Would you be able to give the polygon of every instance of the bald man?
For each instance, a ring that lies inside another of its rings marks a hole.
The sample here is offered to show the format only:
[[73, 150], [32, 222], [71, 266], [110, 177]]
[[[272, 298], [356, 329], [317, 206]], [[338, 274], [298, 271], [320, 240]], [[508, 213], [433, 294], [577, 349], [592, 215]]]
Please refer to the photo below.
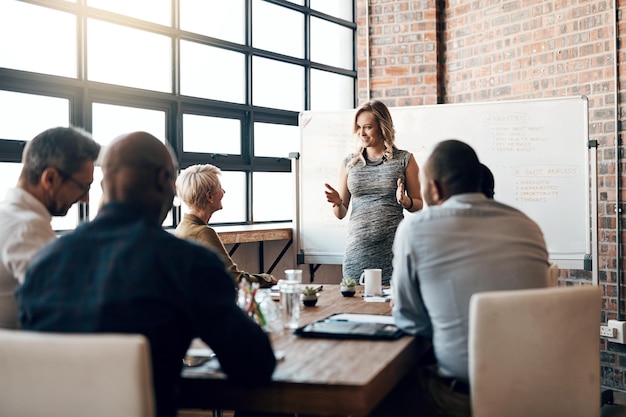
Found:
[[494, 190], [495, 188], [495, 181], [494, 176], [492, 172], [489, 167], [481, 163], [481, 192], [488, 198], [493, 199], [495, 194]]
[[[217, 355], [223, 370], [232, 380], [251, 383], [269, 380], [275, 367], [275, 360], [269, 340], [260, 327], [247, 317], [235, 303], [236, 295], [231, 278], [222, 261], [216, 254], [202, 246], [179, 239], [162, 229], [161, 224], [172, 205], [177, 169], [172, 153], [162, 142], [146, 132], [134, 132], [117, 138], [109, 145], [103, 160], [103, 206], [94, 220], [47, 246], [36, 255], [27, 271], [24, 284], [17, 294], [20, 305], [20, 318], [23, 329], [62, 332], [115, 332], [144, 334], [150, 341], [158, 416], [176, 416], [176, 391], [183, 357], [193, 338], [199, 337], [211, 347]], [[240, 358], [248, 357], [252, 346], [255, 353], [253, 366]]]
[[406, 411], [387, 415], [414, 415], [417, 410], [409, 407], [425, 407], [428, 401], [432, 409], [419, 415], [470, 416], [468, 376], [468, 322], [470, 297], [476, 292], [546, 287], [549, 266], [548, 255], [542, 232], [535, 222], [516, 209], [488, 198], [481, 191], [482, 168], [476, 153], [469, 145], [457, 140], [447, 140], [436, 145], [423, 167], [422, 194], [429, 208], [402, 220], [395, 237], [392, 284], [394, 296], [393, 316], [397, 325], [407, 333], [432, 341], [434, 357], [431, 365], [418, 369], [418, 386], [413, 389], [427, 393], [425, 402], [415, 402], [415, 393], [403, 396], [411, 399]]

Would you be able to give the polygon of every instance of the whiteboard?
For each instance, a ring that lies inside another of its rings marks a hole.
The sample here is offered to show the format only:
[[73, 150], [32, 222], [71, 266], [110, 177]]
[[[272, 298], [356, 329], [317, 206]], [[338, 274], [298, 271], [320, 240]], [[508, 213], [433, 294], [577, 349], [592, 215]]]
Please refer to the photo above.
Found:
[[[412, 152], [421, 168], [429, 150], [439, 141], [454, 138], [470, 144], [476, 151], [480, 160], [492, 170], [495, 178], [495, 199], [519, 209], [535, 221], [543, 231], [551, 260], [564, 268], [582, 269], [591, 252], [590, 207], [595, 207], [595, 202], [590, 200], [590, 178], [588, 136], [588, 104], [585, 96], [561, 98], [390, 108], [396, 131], [396, 143], [399, 148]], [[356, 139], [352, 132], [354, 110], [326, 112], [304, 111], [299, 116], [301, 144], [296, 175], [297, 189], [296, 226], [298, 263], [319, 264], [342, 264], [349, 216], [341, 220], [336, 218], [324, 194], [324, 182], [337, 186], [339, 168], [344, 158], [356, 149]]]

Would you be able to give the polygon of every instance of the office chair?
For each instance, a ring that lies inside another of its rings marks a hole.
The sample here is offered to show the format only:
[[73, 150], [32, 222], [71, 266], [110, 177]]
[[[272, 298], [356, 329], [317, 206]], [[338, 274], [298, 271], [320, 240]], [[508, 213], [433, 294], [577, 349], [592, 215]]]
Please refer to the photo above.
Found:
[[469, 367], [472, 409], [473, 417], [551, 417], [555, 416], [586, 417], [600, 416], [600, 382], [599, 333], [601, 302], [601, 289], [595, 286], [580, 286], [477, 293], [470, 299], [469, 334]]
[[144, 336], [127, 334], [62, 334], [0, 329], [0, 415], [4, 417], [116, 417], [152, 417], [155, 412], [150, 360], [149, 346]]

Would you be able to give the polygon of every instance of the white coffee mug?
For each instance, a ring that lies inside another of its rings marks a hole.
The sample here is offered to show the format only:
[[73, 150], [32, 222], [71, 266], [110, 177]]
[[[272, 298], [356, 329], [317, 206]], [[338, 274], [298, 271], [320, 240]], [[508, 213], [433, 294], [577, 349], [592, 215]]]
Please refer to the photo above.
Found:
[[364, 295], [366, 296], [383, 295], [382, 286], [382, 269], [365, 269], [361, 275], [359, 280], [359, 284], [365, 286]]

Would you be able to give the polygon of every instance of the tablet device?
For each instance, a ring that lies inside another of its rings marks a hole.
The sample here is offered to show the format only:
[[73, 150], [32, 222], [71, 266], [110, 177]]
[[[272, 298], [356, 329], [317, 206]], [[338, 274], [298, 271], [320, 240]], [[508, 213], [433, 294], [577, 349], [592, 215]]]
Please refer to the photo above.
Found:
[[347, 339], [391, 340], [398, 339], [405, 334], [395, 324], [380, 322], [351, 321], [343, 319], [337, 319], [338, 315], [332, 315], [324, 319], [306, 325], [294, 330], [294, 334], [303, 337], [334, 338]]

